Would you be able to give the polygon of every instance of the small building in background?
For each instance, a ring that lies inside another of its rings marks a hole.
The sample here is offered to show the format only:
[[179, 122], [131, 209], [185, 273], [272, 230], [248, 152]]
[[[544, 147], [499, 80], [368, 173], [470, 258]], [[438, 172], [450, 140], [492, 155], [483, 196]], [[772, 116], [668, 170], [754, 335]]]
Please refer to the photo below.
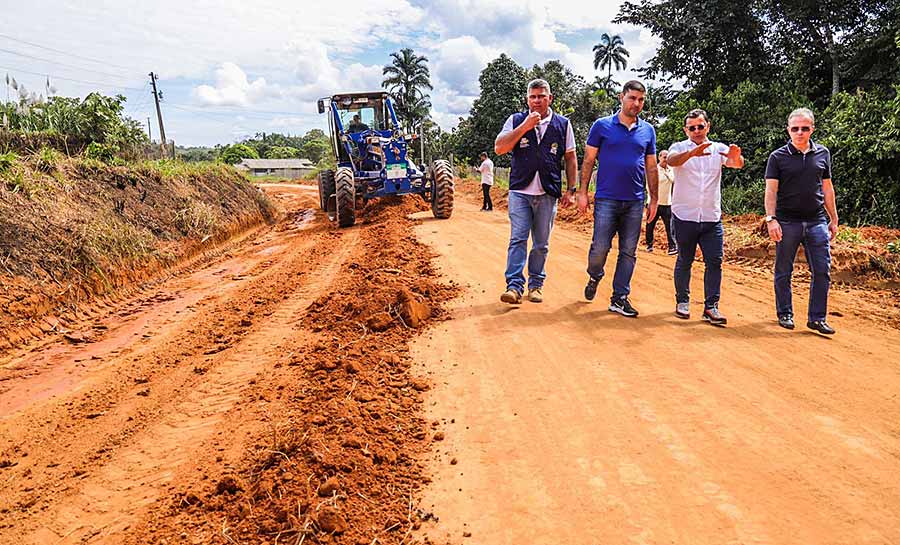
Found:
[[302, 178], [315, 171], [315, 165], [307, 159], [244, 159], [234, 166], [236, 169], [247, 172], [252, 176], [276, 176], [291, 179]]

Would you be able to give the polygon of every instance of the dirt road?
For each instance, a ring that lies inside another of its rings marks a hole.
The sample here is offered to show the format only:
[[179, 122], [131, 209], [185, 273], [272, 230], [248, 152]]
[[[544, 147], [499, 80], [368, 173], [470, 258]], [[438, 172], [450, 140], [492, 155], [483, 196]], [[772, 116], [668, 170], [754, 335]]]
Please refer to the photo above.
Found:
[[[510, 544], [886, 544], [900, 541], [900, 332], [850, 314], [866, 312], [851, 292], [834, 291], [830, 307], [844, 315], [829, 317], [839, 334], [829, 339], [804, 330], [785, 331], [773, 321], [773, 297], [769, 273], [749, 272], [725, 265], [722, 308], [731, 321], [721, 329], [701, 322], [702, 303], [692, 302], [693, 319], [685, 322], [673, 317], [672, 256], [639, 254], [631, 301], [642, 313], [634, 320], [607, 312], [611, 270], [591, 304], [582, 299], [589, 235], [557, 228], [552, 238], [544, 303], [512, 307], [499, 303], [509, 225], [503, 213], [481, 213], [473, 205], [459, 205], [451, 222], [425, 222], [418, 230], [421, 239], [441, 252], [438, 262], [444, 273], [467, 288], [466, 295], [453, 303], [453, 318], [414, 343], [414, 355], [437, 383], [428, 400], [429, 418], [444, 421], [447, 436], [432, 464], [434, 482], [423, 495], [423, 504], [440, 516], [440, 523], [427, 533], [434, 538], [491, 545]], [[702, 263], [691, 281], [694, 294], [702, 293]], [[794, 301], [801, 317], [807, 301], [802, 296]]]
[[553, 234], [545, 303], [509, 307], [498, 302], [509, 225], [500, 213], [484, 214], [462, 201], [450, 221], [405, 219], [420, 206], [413, 200], [367, 212], [353, 229], [334, 230], [317, 211], [313, 188], [268, 186], [287, 214], [277, 225], [244, 234], [196, 266], [186, 267], [122, 300], [105, 300], [81, 311], [77, 329], [0, 358], [0, 544], [141, 543], [409, 543], [414, 539], [445, 543], [507, 544], [730, 543], [900, 543], [900, 363], [900, 333], [859, 316], [867, 310], [852, 291], [833, 293], [835, 338], [778, 329], [772, 320], [769, 275], [726, 267], [723, 306], [731, 321], [726, 329], [672, 317], [671, 257], [640, 255], [632, 299], [643, 315], [632, 321], [606, 312], [609, 283], [604, 281], [594, 303], [581, 300], [588, 235], [561, 227]]

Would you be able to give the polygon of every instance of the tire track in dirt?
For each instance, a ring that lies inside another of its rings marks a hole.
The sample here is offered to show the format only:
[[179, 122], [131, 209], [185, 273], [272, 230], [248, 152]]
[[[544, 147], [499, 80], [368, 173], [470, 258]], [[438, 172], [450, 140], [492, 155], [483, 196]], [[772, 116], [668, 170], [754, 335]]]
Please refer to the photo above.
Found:
[[[247, 260], [249, 265], [228, 282], [214, 281], [220, 285], [247, 284], [234, 288], [212, 290], [197, 302], [188, 297], [179, 308], [185, 316], [176, 318], [163, 305], [137, 302], [138, 312], [125, 308], [120, 312], [133, 315], [136, 323], [144, 322], [136, 333], [158, 325], [165, 330], [142, 335], [136, 344], [134, 326], [109, 333], [109, 355], [98, 363], [85, 356], [95, 346], [50, 346], [48, 350], [59, 350], [53, 363], [65, 366], [79, 359], [90, 364], [83, 376], [72, 380], [72, 391], [60, 387], [55, 376], [43, 377], [39, 374], [23, 382], [49, 380], [56, 395], [31, 407], [2, 415], [0, 422], [0, 465], [0, 479], [9, 486], [0, 487], [0, 542], [21, 542], [22, 528], [37, 528], [36, 519], [49, 520], [42, 512], [74, 494], [125, 446], [168, 416], [174, 403], [195, 391], [228, 355], [228, 347], [253, 334], [265, 334], [263, 328], [254, 328], [254, 314], [264, 323], [280, 312], [282, 318], [293, 314], [319, 292], [306, 289], [306, 283], [324, 289], [320, 278], [327, 279], [339, 265], [344, 252], [332, 253], [331, 249], [345, 234], [331, 232], [324, 224], [299, 232], [295, 217], [289, 216], [277, 230], [232, 257], [240, 262], [249, 253], [271, 256], [280, 244], [282, 260], [273, 266], [273, 261]], [[216, 271], [232, 271], [229, 267], [214, 266], [199, 273], [215, 276]], [[293, 303], [293, 312], [277, 310], [287, 301]], [[8, 381], [14, 394], [22, 380]], [[187, 289], [192, 278], [182, 279], [181, 289]], [[0, 398], [10, 408], [9, 396], [9, 391]]]
[[184, 464], [189, 464], [196, 453], [185, 445], [201, 445], [208, 440], [242, 396], [242, 390], [258, 373], [277, 358], [279, 349], [294, 332], [296, 322], [302, 313], [329, 285], [329, 281], [353, 250], [358, 239], [358, 232], [349, 232], [341, 237], [338, 251], [328, 256], [324, 264], [308, 272], [309, 283], [301, 286], [267, 316], [264, 329], [249, 334], [237, 344], [220, 353], [224, 356], [206, 374], [205, 381], [187, 394], [187, 399], [167, 409], [168, 416], [142, 432], [139, 438], [122, 449], [93, 476], [82, 485], [80, 493], [68, 499], [65, 505], [53, 516], [55, 528], [50, 532], [44, 530], [27, 537], [25, 542], [42, 543], [49, 539], [57, 539], [60, 544], [77, 543], [95, 534], [95, 543], [117, 543], [121, 538], [117, 535], [130, 527], [139, 511], [152, 504]]

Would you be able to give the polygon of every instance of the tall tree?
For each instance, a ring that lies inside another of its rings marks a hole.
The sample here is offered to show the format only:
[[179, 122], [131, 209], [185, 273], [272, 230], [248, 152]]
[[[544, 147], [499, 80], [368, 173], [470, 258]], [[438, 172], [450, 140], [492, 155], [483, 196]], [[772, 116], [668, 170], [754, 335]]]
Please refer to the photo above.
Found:
[[[479, 76], [480, 94], [474, 101], [468, 118], [460, 123], [454, 135], [456, 143], [455, 152], [458, 157], [473, 160], [483, 151], [492, 153], [495, 136], [499, 133], [509, 115], [515, 112], [524, 110], [526, 106], [525, 99], [527, 92], [526, 86], [528, 81], [526, 70], [505, 54], [502, 54], [487, 65]], [[501, 156], [496, 161], [497, 166], [509, 166], [508, 156]]]
[[416, 55], [412, 48], [404, 48], [397, 52], [391, 53], [392, 63], [383, 67], [383, 78], [382, 86], [390, 91], [402, 123], [408, 131], [413, 131], [420, 121], [427, 117], [431, 107], [430, 96], [424, 91], [433, 89], [430, 79], [430, 72], [427, 64], [429, 60], [423, 55]]
[[823, 88], [812, 91], [814, 98], [823, 99], [832, 97], [842, 90], [842, 79], [847, 61], [853, 57], [853, 50], [848, 46], [849, 38], [873, 25], [889, 2], [885, 1], [855, 0], [768, 0], [766, 18], [770, 21], [773, 31], [771, 35], [774, 45], [784, 58], [793, 58], [801, 63], [806, 74], [801, 74], [816, 82], [831, 83]]
[[615, 35], [611, 36], [607, 33], [603, 33], [599, 42], [593, 47], [594, 55], [594, 60], [593, 64], [595, 69], [606, 67], [608, 68], [607, 81], [612, 80], [611, 73], [614, 65], [617, 70], [622, 70], [626, 68], [627, 64], [627, 59], [630, 55], [628, 51], [624, 48], [624, 42], [619, 35]]
[[645, 77], [656, 80], [661, 74], [681, 78], [703, 99], [719, 85], [728, 92], [745, 80], [764, 82], [773, 78], [773, 57], [767, 48], [765, 39], [767, 28], [763, 20], [765, 0], [719, 0], [715, 2], [698, 2], [691, 0], [640, 0], [636, 2], [624, 1], [614, 22], [632, 24], [648, 28], [661, 42], [655, 54], [639, 72]]

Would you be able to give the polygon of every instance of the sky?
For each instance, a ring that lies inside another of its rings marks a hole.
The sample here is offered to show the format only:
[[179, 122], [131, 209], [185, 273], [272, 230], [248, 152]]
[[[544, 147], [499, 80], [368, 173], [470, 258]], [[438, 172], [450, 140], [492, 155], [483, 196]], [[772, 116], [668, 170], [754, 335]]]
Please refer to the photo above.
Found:
[[390, 62], [390, 53], [407, 46], [430, 59], [432, 118], [448, 131], [466, 116], [479, 91], [478, 76], [487, 63], [504, 53], [526, 68], [556, 58], [591, 82], [599, 74], [593, 67], [593, 46], [604, 32], [621, 35], [630, 54], [628, 68], [613, 75], [619, 82], [635, 77], [631, 69], [643, 66], [654, 53], [658, 43], [645, 29], [612, 23], [621, 2], [562, 0], [343, 0], [339, 2], [300, 0], [265, 0], [234, 2], [156, 0], [151, 2], [97, 0], [0, 0], [4, 21], [0, 28], [0, 70], [30, 89], [44, 94], [47, 76], [58, 95], [83, 97], [93, 91], [126, 96], [126, 114], [146, 124], [149, 117], [153, 139], [159, 138], [148, 73], [157, 73], [166, 137], [183, 146], [229, 144], [262, 132], [301, 135], [314, 128], [326, 129], [326, 120], [316, 112], [316, 100], [339, 92], [381, 90], [382, 67]]

